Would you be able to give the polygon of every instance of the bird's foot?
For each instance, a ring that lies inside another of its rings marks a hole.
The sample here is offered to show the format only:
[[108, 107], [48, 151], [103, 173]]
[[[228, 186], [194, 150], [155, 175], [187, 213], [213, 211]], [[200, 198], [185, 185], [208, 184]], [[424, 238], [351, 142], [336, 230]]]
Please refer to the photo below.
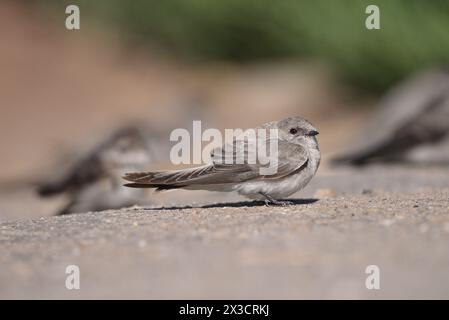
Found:
[[265, 201], [265, 205], [268, 206], [273, 205], [280, 206], [284, 206], [293, 205], [294, 203], [295, 202], [284, 200], [277, 200], [270, 196], [265, 194], [262, 195], [266, 198]]

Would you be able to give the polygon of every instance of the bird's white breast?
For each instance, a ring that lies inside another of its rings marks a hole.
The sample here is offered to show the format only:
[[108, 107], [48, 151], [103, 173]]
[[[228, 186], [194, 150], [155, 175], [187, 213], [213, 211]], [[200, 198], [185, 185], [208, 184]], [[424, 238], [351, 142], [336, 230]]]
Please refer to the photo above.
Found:
[[273, 180], [261, 180], [247, 181], [236, 185], [234, 190], [238, 191], [239, 194], [247, 196], [251, 198], [262, 199], [263, 197], [261, 193], [267, 194], [276, 199], [287, 197], [305, 187], [317, 171], [320, 161], [320, 153], [316, 139], [314, 138], [307, 140], [306, 148], [308, 152], [308, 160], [307, 165], [303, 170], [284, 178]]

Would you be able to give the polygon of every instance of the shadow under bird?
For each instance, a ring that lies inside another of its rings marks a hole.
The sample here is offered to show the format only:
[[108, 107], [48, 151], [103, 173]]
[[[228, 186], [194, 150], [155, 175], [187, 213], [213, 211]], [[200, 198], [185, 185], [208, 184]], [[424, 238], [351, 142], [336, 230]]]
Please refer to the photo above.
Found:
[[101, 210], [121, 208], [137, 204], [147, 204], [148, 200], [145, 193], [138, 190], [130, 190], [122, 187], [121, 176], [128, 170], [141, 170], [154, 160], [152, 146], [148, 139], [139, 128], [131, 126], [117, 130], [80, 159], [64, 173], [50, 181], [44, 182], [39, 185], [37, 190], [40, 196], [47, 197], [62, 194], [69, 196], [69, 203], [57, 214], [67, 214], [77, 212], [99, 211]]
[[340, 164], [361, 165], [378, 162], [406, 162], [418, 164], [449, 164], [449, 72], [445, 70], [432, 70], [420, 74], [394, 88], [386, 95], [381, 103], [380, 110], [376, 113], [360, 135], [358, 141], [354, 141], [353, 147], [344, 154], [333, 159], [333, 164]]
[[[292, 202], [279, 200], [291, 195], [306, 186], [315, 174], [320, 162], [320, 153], [317, 138], [318, 132], [311, 123], [300, 117], [292, 117], [279, 121], [267, 123], [258, 128], [265, 129], [277, 129], [278, 134], [277, 141], [278, 146], [276, 156], [277, 172], [273, 174], [262, 174], [260, 162], [252, 163], [249, 153], [254, 151], [249, 145], [256, 142], [249, 139], [235, 139], [232, 146], [227, 145], [214, 149], [211, 155], [211, 163], [198, 167], [180, 170], [127, 173], [123, 178], [131, 183], [125, 184], [125, 186], [136, 188], [153, 188], [157, 190], [184, 189], [199, 190], [222, 191], [226, 192], [235, 191], [252, 199], [264, 199], [266, 203], [284, 205]], [[243, 163], [238, 161], [237, 154], [245, 154]], [[270, 139], [267, 134], [264, 142], [268, 145]]]

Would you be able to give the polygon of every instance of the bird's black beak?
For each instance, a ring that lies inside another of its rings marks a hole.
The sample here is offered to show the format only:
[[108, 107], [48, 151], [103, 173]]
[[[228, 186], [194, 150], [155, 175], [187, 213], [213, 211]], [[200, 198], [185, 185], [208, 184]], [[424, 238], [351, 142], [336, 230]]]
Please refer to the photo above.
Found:
[[307, 135], [308, 136], [315, 136], [319, 134], [319, 132], [315, 130], [311, 130], [313, 131], [309, 131]]

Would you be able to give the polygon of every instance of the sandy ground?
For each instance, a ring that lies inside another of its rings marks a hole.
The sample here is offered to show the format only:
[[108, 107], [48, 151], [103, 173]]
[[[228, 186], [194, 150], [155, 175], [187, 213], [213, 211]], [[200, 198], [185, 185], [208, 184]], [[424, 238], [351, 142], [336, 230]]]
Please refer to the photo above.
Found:
[[[211, 194], [199, 192], [170, 192], [165, 195], [165, 207], [131, 208], [119, 210], [20, 220], [0, 224], [0, 298], [231, 298], [370, 298], [449, 298], [449, 279], [446, 274], [449, 267], [449, 169], [425, 169], [401, 167], [372, 167], [358, 171], [349, 169], [321, 172], [304, 191], [294, 195], [296, 205], [285, 207], [267, 207], [259, 203], [245, 202], [233, 195]], [[80, 267], [81, 290], [66, 290], [65, 285], [65, 267], [73, 264]], [[365, 269], [369, 264], [380, 267], [380, 290], [367, 290]]]

